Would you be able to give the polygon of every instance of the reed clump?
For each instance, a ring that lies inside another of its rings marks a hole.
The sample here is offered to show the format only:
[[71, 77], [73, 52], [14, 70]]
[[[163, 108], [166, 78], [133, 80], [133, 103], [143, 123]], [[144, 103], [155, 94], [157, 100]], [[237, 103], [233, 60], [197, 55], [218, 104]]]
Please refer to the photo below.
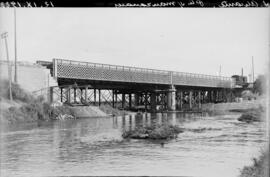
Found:
[[123, 138], [140, 139], [150, 139], [157, 140], [166, 139], [170, 139], [177, 138], [178, 134], [183, 132], [183, 129], [182, 129], [177, 126], [165, 124], [161, 125], [155, 125], [157, 124], [149, 126], [143, 127], [137, 127], [133, 130], [125, 131], [124, 132], [122, 135]]

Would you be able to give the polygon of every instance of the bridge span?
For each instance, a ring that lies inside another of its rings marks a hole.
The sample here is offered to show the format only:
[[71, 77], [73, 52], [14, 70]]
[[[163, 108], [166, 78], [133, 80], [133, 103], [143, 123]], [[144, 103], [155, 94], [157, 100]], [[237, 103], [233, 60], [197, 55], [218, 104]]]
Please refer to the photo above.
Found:
[[199, 74], [161, 70], [133, 67], [114, 65], [86, 62], [76, 61], [61, 59], [53, 59], [52, 63], [39, 61], [37, 63], [49, 67], [53, 76], [58, 81], [58, 88], [51, 88], [50, 100], [56, 99], [53, 93], [59, 92], [56, 95], [61, 102], [72, 104], [87, 104], [100, 105], [105, 103], [109, 103], [114, 107], [118, 107], [132, 109], [142, 108], [153, 111], [160, 110], [177, 110], [200, 109], [202, 103], [215, 102], [226, 102], [231, 100], [232, 93], [231, 91], [235, 84], [234, 80], [229, 77], [223, 77]]

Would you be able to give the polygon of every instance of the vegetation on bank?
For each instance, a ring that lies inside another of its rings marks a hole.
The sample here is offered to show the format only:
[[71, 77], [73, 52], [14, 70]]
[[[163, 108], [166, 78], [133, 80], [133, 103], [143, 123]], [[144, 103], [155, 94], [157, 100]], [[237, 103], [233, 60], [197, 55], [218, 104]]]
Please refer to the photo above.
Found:
[[243, 113], [242, 114], [238, 119], [239, 121], [248, 122], [246, 123], [255, 122], [262, 121], [263, 117], [262, 115], [263, 111], [262, 109], [249, 109], [251, 110], [247, 110]]
[[71, 109], [67, 106], [62, 106], [52, 107], [49, 103], [45, 102], [43, 97], [35, 97], [21, 88], [18, 84], [12, 83], [12, 93], [13, 101], [9, 101], [9, 88], [8, 81], [1, 81], [0, 92], [1, 105], [5, 104], [9, 106], [0, 107], [1, 118], [1, 122], [11, 124], [17, 122], [33, 122], [39, 120], [63, 119], [71, 119], [75, 118]]
[[262, 152], [259, 158], [253, 158], [253, 165], [249, 166], [245, 166], [241, 171], [241, 173], [239, 177], [268, 177], [269, 175], [269, 150], [267, 149], [266, 151]]
[[123, 138], [140, 139], [151, 139], [156, 140], [167, 139], [171, 139], [176, 138], [178, 134], [183, 132], [183, 129], [182, 129], [177, 126], [170, 125], [166, 124], [158, 125], [160, 124], [156, 124], [154, 125], [143, 127], [137, 127], [133, 130], [125, 131], [124, 132], [122, 135]]

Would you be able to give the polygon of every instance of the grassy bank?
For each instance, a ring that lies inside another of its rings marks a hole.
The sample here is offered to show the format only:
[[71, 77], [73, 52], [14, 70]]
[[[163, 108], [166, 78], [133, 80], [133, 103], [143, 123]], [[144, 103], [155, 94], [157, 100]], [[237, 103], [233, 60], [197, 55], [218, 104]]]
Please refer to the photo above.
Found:
[[241, 173], [239, 177], [268, 177], [269, 175], [269, 150], [265, 150], [267, 151], [262, 152], [260, 156], [258, 158], [254, 158], [253, 161], [253, 165], [249, 166], [245, 166], [241, 171]]
[[1, 123], [5, 124], [9, 124], [25, 122], [34, 122], [38, 120], [47, 120], [56, 119], [71, 118], [75, 118], [71, 110], [68, 106], [63, 106], [53, 107], [48, 103], [44, 101], [43, 97], [35, 97], [26, 91], [20, 88], [19, 84], [12, 83], [12, 93], [13, 101], [9, 100], [9, 87], [7, 81], [0, 81], [0, 109]]

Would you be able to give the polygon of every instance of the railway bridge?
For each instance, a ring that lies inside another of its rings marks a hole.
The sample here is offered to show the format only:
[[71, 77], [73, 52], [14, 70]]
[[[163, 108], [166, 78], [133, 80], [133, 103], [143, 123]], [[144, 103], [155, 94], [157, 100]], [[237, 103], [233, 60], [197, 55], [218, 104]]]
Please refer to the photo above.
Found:
[[55, 59], [51, 62], [38, 61], [37, 63], [44, 65], [51, 69], [51, 73], [58, 83], [58, 87], [51, 87], [49, 97], [52, 102], [57, 99], [64, 103], [76, 105], [99, 105], [107, 103], [114, 107], [125, 109], [142, 109], [154, 111], [163, 110], [189, 110], [200, 109], [202, 103], [221, 102], [226, 102], [231, 101], [232, 92], [231, 91], [235, 84], [232, 78], [180, 72], [161, 70], [105, 64], [75, 61], [62, 59]]

